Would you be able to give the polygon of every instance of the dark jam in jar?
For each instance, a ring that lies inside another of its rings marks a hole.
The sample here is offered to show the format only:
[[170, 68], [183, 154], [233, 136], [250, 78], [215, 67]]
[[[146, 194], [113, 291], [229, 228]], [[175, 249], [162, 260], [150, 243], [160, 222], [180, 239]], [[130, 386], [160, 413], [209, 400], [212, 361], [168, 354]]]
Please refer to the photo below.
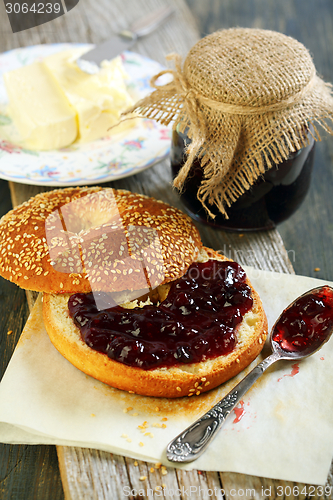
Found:
[[272, 337], [273, 342], [278, 343], [283, 350], [290, 352], [299, 352], [306, 353], [307, 350], [312, 351], [318, 348], [321, 344], [327, 340], [333, 328], [333, 289], [327, 286], [325, 286], [318, 290], [300, 297], [291, 307], [285, 310], [281, 317], [275, 325]]
[[192, 264], [185, 275], [172, 283], [167, 298], [158, 305], [147, 305], [141, 308], [128, 309], [118, 306], [103, 310], [97, 310], [93, 293], [85, 294], [79, 293], [71, 296], [68, 303], [70, 315], [80, 330], [82, 337], [88, 346], [107, 355], [111, 358], [127, 365], [148, 369], [164, 366], [172, 366], [182, 363], [200, 362], [206, 359], [228, 354], [233, 350], [237, 342], [236, 329], [246, 312], [251, 309], [253, 302], [250, 288], [246, 283], [246, 273], [236, 262], [211, 261]]
[[[227, 209], [229, 219], [225, 218], [216, 207], [209, 206], [210, 210], [216, 215], [215, 219], [211, 219], [196, 196], [203, 177], [202, 168], [198, 160], [194, 162], [181, 195], [181, 200], [187, 213], [194, 219], [217, 228], [240, 231], [263, 230], [273, 229], [277, 224], [285, 220], [295, 212], [306, 196], [310, 183], [313, 164], [315, 142], [312, 136], [308, 131], [309, 145], [292, 154], [284, 161], [269, 170], [247, 191]], [[174, 130], [172, 138], [171, 153], [171, 165], [173, 177], [176, 177], [184, 162], [184, 149], [189, 142], [188, 136]]]

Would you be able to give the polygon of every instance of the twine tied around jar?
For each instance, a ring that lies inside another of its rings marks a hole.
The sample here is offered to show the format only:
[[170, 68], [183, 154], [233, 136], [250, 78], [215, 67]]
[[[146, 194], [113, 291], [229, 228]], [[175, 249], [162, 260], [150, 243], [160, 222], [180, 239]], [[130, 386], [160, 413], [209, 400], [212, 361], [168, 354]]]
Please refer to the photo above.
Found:
[[[211, 217], [215, 217], [207, 205], [216, 205], [221, 213], [228, 219], [227, 209], [240, 196], [266, 171], [286, 159], [290, 153], [308, 145], [306, 134], [312, 124], [314, 139], [321, 140], [316, 123], [329, 133], [333, 133], [326, 120], [333, 121], [333, 98], [331, 94], [331, 85], [324, 82], [318, 77], [311, 56], [305, 47], [294, 39], [280, 33], [266, 30], [236, 28], [219, 31], [205, 37], [192, 47], [182, 66], [179, 54], [171, 54], [166, 58], [174, 61], [175, 69], [162, 71], [152, 78], [151, 84], [155, 91], [134, 105], [127, 113], [135, 111], [148, 118], [152, 118], [166, 125], [173, 121], [173, 128], [187, 133], [191, 141], [186, 150], [186, 160], [174, 181], [174, 186], [182, 191], [190, 173], [194, 159], [199, 158], [203, 171], [203, 179], [198, 191], [198, 197]], [[172, 75], [172, 81], [158, 86], [158, 79], [167, 74]]]

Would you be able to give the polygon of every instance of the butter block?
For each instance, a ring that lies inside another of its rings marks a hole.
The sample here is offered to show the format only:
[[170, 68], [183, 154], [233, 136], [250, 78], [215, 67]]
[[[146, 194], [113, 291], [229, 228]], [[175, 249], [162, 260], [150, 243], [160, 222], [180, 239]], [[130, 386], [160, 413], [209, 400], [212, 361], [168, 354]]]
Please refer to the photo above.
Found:
[[30, 65], [24, 66], [4, 74], [4, 80], [9, 100], [9, 113], [22, 138], [25, 147], [37, 150], [46, 150], [62, 148], [72, 143], [77, 138], [77, 124], [76, 113], [61, 88], [43, 63], [37, 62]]
[[[90, 75], [82, 71], [77, 65], [75, 61], [86, 49], [79, 48], [57, 53], [44, 58], [43, 63], [48, 69], [57, 83], [61, 87], [70, 103], [77, 113], [78, 135], [78, 141], [85, 142], [94, 140], [109, 134], [108, 129], [118, 123], [122, 112], [134, 103], [127, 90], [125, 82], [126, 77], [120, 57], [102, 63], [100, 71], [94, 75]], [[128, 120], [128, 127], [132, 124]]]

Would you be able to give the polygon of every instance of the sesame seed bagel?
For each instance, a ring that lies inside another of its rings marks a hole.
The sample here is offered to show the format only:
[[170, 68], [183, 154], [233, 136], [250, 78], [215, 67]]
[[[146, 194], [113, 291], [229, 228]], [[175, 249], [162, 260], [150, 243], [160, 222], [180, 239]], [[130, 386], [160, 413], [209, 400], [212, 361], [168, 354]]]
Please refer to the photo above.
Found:
[[[255, 359], [262, 349], [267, 335], [267, 319], [259, 297], [247, 278], [247, 283], [251, 288], [253, 303], [252, 307], [244, 316], [242, 321], [236, 329], [237, 335], [237, 342], [233, 351], [228, 354], [197, 363], [179, 364], [174, 366], [146, 370], [136, 367], [132, 367], [111, 359], [106, 355], [90, 348], [83, 340], [79, 329], [70, 317], [67, 303], [70, 295], [43, 294], [43, 313], [45, 326], [51, 341], [59, 352], [76, 367], [83, 372], [113, 387], [143, 395], [172, 398], [186, 396], [198, 395], [211, 389], [230, 379], [241, 371]], [[213, 250], [204, 247], [198, 256], [197, 261], [204, 262], [210, 259], [221, 260], [230, 260]]]
[[202, 245], [199, 233], [188, 216], [161, 201], [128, 191], [97, 187], [76, 187], [50, 191], [39, 194], [11, 211], [0, 220], [0, 275], [25, 289], [53, 293], [74, 293], [78, 292], [138, 290], [152, 288], [182, 276], [198, 254]]

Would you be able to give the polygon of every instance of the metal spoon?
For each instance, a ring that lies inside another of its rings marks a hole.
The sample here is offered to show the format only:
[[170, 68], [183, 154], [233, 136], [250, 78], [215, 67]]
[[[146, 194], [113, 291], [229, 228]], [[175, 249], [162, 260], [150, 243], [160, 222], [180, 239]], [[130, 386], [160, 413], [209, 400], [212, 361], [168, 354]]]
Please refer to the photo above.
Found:
[[[267, 368], [277, 361], [282, 359], [289, 360], [300, 360], [311, 355], [322, 347], [323, 344], [328, 341], [333, 331], [333, 288], [327, 286], [323, 286], [311, 290], [300, 296], [285, 309], [274, 325], [271, 333], [270, 340], [271, 346], [273, 353], [261, 362], [239, 383], [222, 399], [206, 413], [170, 442], [165, 453], [169, 461], [186, 463], [197, 459], [206, 449], [212, 440], [216, 435], [231, 412], [240, 400]], [[332, 320], [327, 328], [322, 339], [317, 339], [317, 343], [311, 341], [311, 336], [308, 337], [309, 343], [308, 347], [301, 352], [293, 351], [284, 350], [279, 343], [273, 339], [276, 333], [277, 326], [281, 319], [285, 319], [286, 313], [303, 297], [307, 298], [312, 295], [319, 294], [325, 291], [332, 296], [331, 309]]]

